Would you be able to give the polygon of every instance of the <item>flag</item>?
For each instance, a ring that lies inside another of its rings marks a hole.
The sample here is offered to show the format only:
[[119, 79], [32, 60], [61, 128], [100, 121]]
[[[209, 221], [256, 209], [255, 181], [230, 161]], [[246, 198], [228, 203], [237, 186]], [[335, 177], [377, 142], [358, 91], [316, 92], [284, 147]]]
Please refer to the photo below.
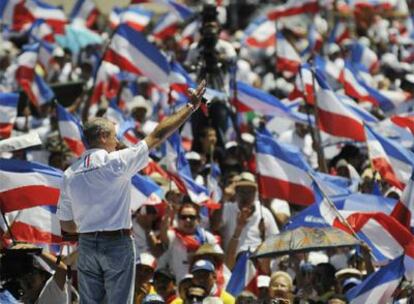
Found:
[[185, 26], [181, 32], [181, 36], [179, 42], [178, 42], [181, 48], [183, 49], [187, 49], [195, 40], [195, 38], [199, 31], [200, 21], [196, 19]]
[[62, 7], [52, 5], [39, 0], [29, 0], [25, 2], [25, 6], [30, 13], [34, 16], [34, 19], [43, 19], [46, 23], [50, 25], [55, 33], [60, 34], [64, 34], [65, 30], [64, 29], [68, 21], [62, 8]]
[[337, 21], [334, 26], [334, 27], [331, 32], [328, 39], [328, 43], [335, 43], [340, 45], [342, 42], [351, 37], [351, 33], [349, 28], [347, 24], [343, 21]]
[[414, 170], [410, 179], [406, 185], [402, 194], [391, 215], [399, 221], [403, 225], [408, 229], [411, 229], [411, 227], [414, 227], [414, 220], [411, 215], [411, 210], [413, 210], [414, 200]]
[[137, 210], [142, 206], [147, 205], [156, 205], [161, 203], [164, 198], [164, 193], [161, 187], [157, 184], [149, 177], [137, 174], [131, 178], [132, 185], [131, 196], [131, 208], [133, 212]]
[[144, 35], [125, 24], [121, 24], [116, 31], [103, 58], [104, 61], [110, 62], [118, 66], [123, 70], [134, 74], [146, 76], [157, 86], [167, 91], [169, 86], [168, 80], [168, 76], [170, 72], [170, 68], [167, 60], [163, 54], [152, 44], [147, 41]]
[[[330, 88], [320, 71], [316, 70], [315, 76], [319, 86], [320, 86], [319, 90], [316, 92], [318, 101], [318, 125], [320, 129], [332, 135], [343, 137], [358, 141], [365, 141], [364, 125], [363, 122], [353, 111], [346, 107]], [[345, 129], [344, 126], [348, 126]]]
[[29, 37], [33, 39], [35, 41], [33, 42], [43, 41], [41, 40], [51, 43], [55, 42], [54, 33], [52, 28], [42, 19], [37, 19], [32, 25], [29, 30]]
[[26, 1], [22, 0], [5, 0], [0, 2], [0, 18], [5, 25], [8, 25], [11, 30], [19, 32], [36, 20], [36, 18], [33, 15], [28, 9], [25, 4]]
[[260, 113], [267, 116], [281, 115], [285, 116], [290, 111], [287, 106], [278, 99], [272, 95], [266, 92], [261, 90], [242, 82], [238, 81], [237, 84], [237, 95], [233, 100], [233, 102], [239, 112], [250, 112], [252, 111]]
[[270, 10], [267, 14], [268, 20], [275, 20], [279, 18], [301, 14], [314, 14], [318, 12], [319, 8], [318, 1], [314, 0], [288, 0], [285, 4], [276, 6], [275, 8]]
[[339, 78], [339, 82], [343, 84], [343, 87], [346, 94], [351, 97], [354, 98], [360, 102], [365, 102], [363, 101], [369, 102], [375, 105], [378, 105], [378, 101], [372, 97], [366, 86], [362, 80], [358, 75], [358, 70], [354, 67], [348, 62], [346, 62], [344, 67], [341, 72]]
[[78, 157], [85, 151], [85, 147], [83, 141], [83, 133], [80, 120], [74, 116], [67, 111], [64, 107], [59, 104], [56, 105], [59, 131], [62, 138], [66, 143], [70, 150]]
[[114, 8], [110, 15], [110, 26], [114, 29], [121, 24], [127, 24], [131, 28], [137, 31], [143, 31], [147, 26], [150, 22], [153, 15], [153, 13], [149, 11], [143, 9], [139, 7], [129, 7], [125, 9], [118, 8]]
[[93, 0], [78, 0], [75, 4], [70, 14], [70, 18], [72, 21], [79, 20], [83, 22], [84, 22], [87, 27], [92, 27], [96, 20], [99, 15], [99, 11], [95, 4]]
[[377, 69], [378, 69], [379, 65], [379, 61], [378, 57], [374, 51], [373, 51], [368, 47], [359, 42], [355, 42], [351, 47], [350, 52], [351, 52], [350, 57], [351, 63], [364, 66], [367, 70], [368, 71], [372, 72]]
[[155, 25], [152, 31], [153, 36], [161, 40], [174, 36], [178, 30], [178, 25], [179, 19], [176, 14], [172, 13], [174, 12], [169, 12], [161, 17]]
[[301, 59], [299, 55], [291, 44], [286, 39], [281, 32], [276, 32], [276, 70], [280, 72], [287, 71], [294, 73], [297, 72], [301, 64]]
[[185, 157], [185, 153], [181, 141], [180, 135], [176, 132], [169, 137], [163, 146], [163, 158], [161, 159], [160, 164], [165, 166], [171, 178], [177, 185], [180, 191], [188, 195], [194, 203], [200, 204], [210, 200], [208, 189], [196, 183], [192, 177], [190, 167], [188, 161]]
[[52, 62], [53, 62], [53, 53], [57, 46], [58, 45], [54, 44], [48, 42], [44, 40], [39, 40], [38, 61], [41, 66], [46, 73], [50, 70]]
[[300, 97], [304, 98], [308, 104], [314, 105], [315, 101], [315, 93], [314, 86], [317, 87], [318, 85], [314, 79], [311, 66], [307, 63], [301, 65], [295, 79], [295, 85], [294, 89], [290, 94], [288, 98], [292, 100], [296, 99]]
[[94, 81], [94, 85], [92, 94], [91, 99], [91, 107], [90, 109], [91, 115], [94, 115], [97, 110], [97, 106], [99, 103], [101, 98], [107, 91], [109, 86], [109, 82], [120, 72], [120, 68], [110, 62], [102, 61], [96, 73]]
[[309, 26], [307, 37], [308, 43], [307, 47], [300, 53], [301, 57], [305, 57], [309, 58], [322, 47], [323, 43], [323, 39], [321, 35], [316, 29], [313, 23]]
[[252, 252], [244, 251], [238, 255], [237, 261], [232, 270], [232, 273], [226, 288], [226, 291], [235, 297], [237, 297], [242, 291], [247, 290], [255, 294], [258, 292], [257, 286], [257, 282], [258, 272], [254, 264], [250, 259]]
[[285, 200], [295, 204], [306, 205], [312, 204], [315, 200], [312, 187], [312, 180], [308, 174], [311, 169], [297, 149], [292, 146], [284, 145], [279, 143], [268, 136], [256, 133], [256, 156], [257, 168], [259, 191], [261, 196], [267, 198], [277, 198]]
[[346, 294], [350, 304], [381, 303], [388, 303], [392, 300], [393, 294], [403, 278], [404, 274], [404, 265], [402, 257], [398, 257], [385, 266], [381, 267], [378, 271], [372, 273], [368, 276], [358, 285], [349, 290]]
[[368, 126], [365, 126], [365, 130], [367, 138], [368, 153], [374, 168], [380, 174], [382, 178], [390, 184], [400, 189], [404, 189], [405, 184], [408, 182], [411, 175], [414, 164], [414, 154], [403, 147], [398, 143], [381, 135]]
[[42, 77], [37, 74], [36, 73], [32, 82], [24, 80], [21, 84], [22, 88], [28, 96], [30, 101], [36, 106], [41, 106], [51, 101], [55, 97], [54, 93], [49, 86]]
[[390, 117], [390, 120], [395, 124], [402, 128], [406, 128], [407, 129], [414, 135], [414, 114], [412, 111], [411, 113], [407, 113], [398, 115], [394, 115]]
[[22, 49], [22, 53], [18, 56], [16, 60], [17, 68], [15, 73], [15, 77], [18, 83], [26, 81], [30, 82], [33, 81], [35, 74], [35, 68], [38, 59], [39, 43], [35, 43], [29, 44], [24, 45]]
[[315, 56], [315, 67], [322, 72], [325, 76], [330, 78], [336, 81], [340, 80], [341, 73], [341, 69], [333, 62], [320, 56]]
[[6, 138], [10, 137], [13, 127], [15, 121], [17, 116], [17, 107], [19, 99], [19, 94], [15, 93], [0, 93], [0, 138]]
[[276, 43], [276, 28], [274, 22], [268, 20], [264, 15], [255, 19], [246, 29], [243, 36], [242, 43], [243, 45], [254, 48], [263, 48], [274, 47]]
[[33, 243], [54, 244], [62, 242], [61, 231], [59, 220], [56, 215], [56, 205], [39, 206], [9, 213], [6, 213], [6, 217], [10, 225], [11, 232], [17, 241]]
[[56, 205], [59, 197], [59, 190], [63, 175], [62, 171], [49, 166], [38, 163], [14, 159], [0, 159], [0, 189], [0, 207], [3, 212], [8, 212], [43, 205]]

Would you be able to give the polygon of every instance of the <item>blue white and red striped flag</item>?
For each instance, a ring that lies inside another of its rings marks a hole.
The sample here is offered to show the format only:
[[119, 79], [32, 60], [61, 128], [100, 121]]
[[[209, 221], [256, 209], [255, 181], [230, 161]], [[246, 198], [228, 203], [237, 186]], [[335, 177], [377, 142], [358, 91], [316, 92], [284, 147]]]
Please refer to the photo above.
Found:
[[379, 66], [379, 60], [377, 54], [372, 50], [368, 47], [359, 42], [355, 42], [351, 47], [350, 52], [351, 50], [350, 59], [352, 64], [355, 64], [364, 66], [367, 70], [368, 71], [372, 72], [378, 68]]
[[64, 34], [65, 30], [65, 26], [68, 22], [68, 21], [62, 7], [49, 4], [39, 0], [31, 0], [29, 1], [25, 1], [25, 6], [29, 12], [33, 15], [34, 19], [43, 19], [46, 23], [50, 25], [55, 33], [60, 34]]
[[252, 111], [260, 113], [267, 116], [282, 115], [284, 116], [290, 111], [288, 107], [278, 99], [272, 95], [268, 93], [247, 84], [239, 81], [237, 83], [237, 98], [233, 99], [234, 104], [238, 110], [238, 112], [248, 112]]
[[0, 138], [8, 138], [11, 134], [13, 127], [15, 121], [17, 116], [17, 107], [19, 99], [19, 94], [15, 93], [0, 93]]
[[251, 22], [245, 31], [242, 42], [244, 46], [255, 48], [265, 48], [274, 47], [276, 42], [276, 28], [274, 22], [269, 20], [264, 16], [263, 16], [257, 18]]
[[393, 294], [403, 278], [404, 274], [404, 263], [402, 257], [398, 257], [392, 261], [387, 265], [382, 267], [377, 271], [371, 274], [363, 280], [360, 284], [349, 290], [346, 294], [350, 304], [380, 303], [387, 303], [392, 300]]
[[0, 2], [0, 18], [3, 24], [7, 25], [13, 31], [19, 32], [36, 20], [36, 18], [33, 15], [28, 9], [25, 4], [25, 1], [21, 0], [6, 0]]
[[334, 26], [330, 34], [328, 39], [328, 43], [331, 43], [342, 44], [343, 41], [350, 38], [351, 37], [351, 33], [348, 25], [343, 21], [337, 21]]
[[85, 147], [83, 141], [83, 133], [80, 120], [76, 117], [71, 114], [61, 105], [57, 104], [57, 112], [58, 124], [60, 135], [67, 145], [72, 152], [78, 157], [85, 151]]
[[59, 196], [63, 173], [58, 169], [38, 163], [14, 159], [0, 159], [0, 174], [2, 182], [0, 185], [0, 196], [1, 208], [3, 212], [7, 212], [24, 209], [37, 206], [46, 205], [51, 205], [56, 206]]
[[[321, 129], [322, 130], [332, 135], [343, 137], [358, 141], [365, 141], [364, 125], [362, 120], [340, 100], [331, 89], [320, 71], [316, 70], [315, 74], [316, 80], [320, 88], [317, 92], [318, 104], [318, 124]], [[345, 124], [348, 128], [344, 128]]]
[[114, 8], [111, 13], [109, 19], [110, 17], [110, 25], [114, 30], [118, 26], [122, 24], [126, 24], [130, 27], [137, 31], [143, 31], [147, 26], [150, 22], [153, 15], [153, 13], [139, 7], [129, 7], [124, 9], [120, 8]]
[[99, 15], [99, 11], [96, 5], [93, 0], [78, 0], [75, 4], [70, 14], [70, 20], [75, 21], [79, 20], [84, 23], [87, 27], [91, 27], [95, 22], [97, 18]]
[[138, 32], [126, 24], [121, 24], [117, 29], [105, 54], [104, 55], [103, 60], [110, 62], [118, 66], [123, 70], [131, 73], [148, 77], [155, 85], [168, 92], [169, 84], [168, 78], [170, 71], [169, 63], [165, 57], [155, 46], [148, 42], [144, 35]]
[[301, 58], [297, 52], [287, 39], [283, 36], [282, 32], [276, 32], [276, 70], [280, 72], [287, 71], [293, 73], [297, 72], [301, 64]]
[[268, 20], [275, 20], [279, 18], [301, 14], [309, 14], [311, 13], [316, 14], [319, 10], [319, 6], [318, 1], [314, 0], [288, 0], [284, 5], [279, 5], [272, 9], [267, 13]]
[[22, 88], [28, 96], [30, 101], [36, 106], [40, 106], [45, 104], [51, 101], [55, 97], [54, 93], [49, 86], [42, 77], [37, 74], [36, 73], [32, 82], [24, 80], [20, 84]]
[[414, 219], [412, 216], [411, 211], [414, 210], [414, 170], [410, 179], [407, 183], [402, 194], [391, 215], [395, 218], [408, 229], [411, 229], [411, 227], [414, 227]]
[[138, 210], [141, 206], [148, 205], [156, 205], [161, 203], [164, 197], [164, 193], [161, 187], [157, 184], [149, 177], [137, 174], [132, 177], [131, 183], [132, 181], [131, 200], [131, 207], [132, 211]]
[[40, 244], [58, 244], [63, 242], [61, 235], [61, 229], [59, 221], [56, 215], [56, 211], [57, 209], [55, 205], [45, 205], [25, 209], [9, 213], [6, 213], [6, 217], [9, 223], [14, 238], [18, 241]]
[[171, 12], [169, 12], [160, 18], [152, 30], [152, 32], [153, 36], [161, 40], [172, 37], [177, 33], [179, 24], [179, 18], [175, 13]]
[[235, 265], [233, 269], [232, 268], [232, 273], [226, 288], [226, 291], [236, 297], [243, 291], [246, 290], [251, 292], [257, 295], [257, 282], [258, 272], [254, 264], [250, 259], [251, 253], [247, 251], [243, 251], [238, 257]]
[[50, 43], [54, 43], [55, 39], [53, 30], [45, 21], [41, 19], [37, 19], [32, 25], [29, 30], [29, 37], [35, 41], [33, 42], [37, 42], [40, 40], [46, 41]]
[[262, 197], [283, 199], [295, 204], [304, 205], [311, 205], [315, 200], [312, 187], [312, 180], [308, 174], [311, 169], [301, 155], [299, 150], [294, 147], [279, 143], [272, 138], [257, 132], [256, 137], [256, 156], [259, 191]]
[[369, 156], [372, 162], [374, 169], [380, 174], [383, 179], [392, 185], [402, 190], [407, 182], [409, 181], [414, 165], [414, 154], [403, 147], [398, 143], [381, 135], [368, 126], [365, 126]]

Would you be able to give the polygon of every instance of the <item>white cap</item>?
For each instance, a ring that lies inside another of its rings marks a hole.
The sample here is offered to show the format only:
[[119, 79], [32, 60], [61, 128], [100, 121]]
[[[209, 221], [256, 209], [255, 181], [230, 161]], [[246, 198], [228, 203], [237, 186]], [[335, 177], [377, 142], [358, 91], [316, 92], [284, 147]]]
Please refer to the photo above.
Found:
[[328, 46], [328, 54], [332, 55], [333, 54], [337, 52], [340, 52], [340, 50], [339, 46], [335, 43], [330, 43]]
[[54, 56], [52, 57], [64, 57], [64, 50], [60, 47], [56, 47], [53, 51], [52, 55]]
[[131, 101], [127, 103], [127, 106], [130, 112], [131, 110], [137, 107], [146, 109], [146, 117], [150, 117], [152, 114], [153, 109], [152, 106], [149, 101], [146, 100], [143, 96], [139, 95], [136, 95]]
[[201, 157], [200, 154], [194, 151], [190, 151], [192, 152], [187, 152], [185, 155], [186, 159], [188, 160], [201, 161]]
[[250, 134], [252, 133], [243, 132], [241, 135], [241, 138], [244, 142], [252, 144], [254, 143], [255, 139], [254, 135]]
[[270, 277], [265, 275], [259, 275], [257, 279], [257, 286], [258, 288], [265, 287], [269, 287], [270, 285]]
[[225, 144], [225, 149], [229, 149], [233, 147], [237, 147], [238, 145], [239, 144], [235, 141], [230, 141]]

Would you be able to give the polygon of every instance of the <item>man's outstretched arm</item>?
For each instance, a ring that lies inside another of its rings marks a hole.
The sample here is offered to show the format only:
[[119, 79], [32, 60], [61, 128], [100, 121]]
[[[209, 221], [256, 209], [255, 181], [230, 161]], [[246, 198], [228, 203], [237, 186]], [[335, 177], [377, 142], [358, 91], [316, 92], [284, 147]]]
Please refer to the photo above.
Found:
[[203, 95], [206, 89], [206, 82], [204, 79], [199, 85], [196, 90], [190, 92], [190, 103], [181, 109], [176, 113], [163, 120], [155, 129], [155, 130], [144, 139], [149, 149], [155, 148], [159, 145], [165, 140], [181, 126], [191, 115], [200, 106]]

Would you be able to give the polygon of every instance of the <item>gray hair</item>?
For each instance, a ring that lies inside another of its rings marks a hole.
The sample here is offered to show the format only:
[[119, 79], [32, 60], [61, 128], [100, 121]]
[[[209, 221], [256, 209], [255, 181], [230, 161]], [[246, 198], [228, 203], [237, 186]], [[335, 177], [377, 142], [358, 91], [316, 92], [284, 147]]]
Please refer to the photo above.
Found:
[[110, 121], [106, 119], [101, 117], [97, 117], [90, 120], [85, 123], [84, 126], [83, 130], [85, 138], [90, 148], [97, 147], [99, 144], [99, 136], [104, 135], [109, 135], [112, 129], [113, 123]]

